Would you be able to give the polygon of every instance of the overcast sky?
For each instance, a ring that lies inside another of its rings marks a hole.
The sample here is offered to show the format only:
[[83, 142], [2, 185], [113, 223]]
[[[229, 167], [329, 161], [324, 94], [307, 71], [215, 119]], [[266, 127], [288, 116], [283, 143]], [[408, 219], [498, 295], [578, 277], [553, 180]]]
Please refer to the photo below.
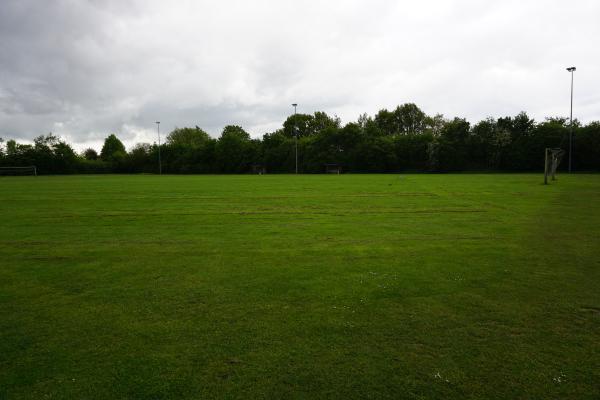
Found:
[[576, 65], [574, 113], [583, 122], [600, 119], [600, 1], [457, 1], [360, 1], [344, 0], [312, 1], [252, 1], [0, 0], [0, 137], [24, 141], [49, 131], [59, 135], [81, 149], [89, 145], [99, 148], [106, 134], [115, 133], [129, 146], [137, 142], [155, 141], [157, 119], [164, 134], [176, 127], [197, 125], [217, 137], [225, 124], [240, 124], [256, 138], [279, 127], [297, 102], [299, 112], [311, 113], [320, 110], [340, 117], [344, 123], [356, 120], [361, 113], [375, 114], [379, 109], [413, 101], [429, 114], [466, 117], [473, 123], [488, 116], [514, 115], [523, 109], [538, 120], [548, 116], [569, 116], [570, 78], [564, 67]]

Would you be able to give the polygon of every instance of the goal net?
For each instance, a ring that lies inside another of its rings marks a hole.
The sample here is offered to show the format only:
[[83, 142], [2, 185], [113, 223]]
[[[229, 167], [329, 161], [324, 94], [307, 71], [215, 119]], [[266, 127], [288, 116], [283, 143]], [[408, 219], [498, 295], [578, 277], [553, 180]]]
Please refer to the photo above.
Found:
[[544, 184], [548, 184], [548, 177], [550, 176], [553, 181], [555, 180], [556, 171], [564, 154], [564, 150], [557, 148], [545, 148], [545, 163], [544, 180]]
[[37, 176], [37, 170], [35, 166], [26, 166], [22, 167], [0, 167], [0, 176], [24, 176], [28, 175]]

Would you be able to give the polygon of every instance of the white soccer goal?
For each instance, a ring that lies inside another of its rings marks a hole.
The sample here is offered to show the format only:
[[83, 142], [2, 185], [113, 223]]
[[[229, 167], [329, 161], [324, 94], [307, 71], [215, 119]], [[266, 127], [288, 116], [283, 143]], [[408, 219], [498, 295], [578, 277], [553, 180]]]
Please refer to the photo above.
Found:
[[0, 167], [0, 176], [21, 176], [28, 175], [37, 176], [37, 171], [36, 166], [26, 166], [22, 167]]
[[557, 148], [545, 148], [545, 161], [544, 180], [544, 184], [548, 184], [548, 177], [550, 174], [552, 181], [556, 180], [555, 175], [556, 175], [556, 171], [564, 154], [564, 150]]

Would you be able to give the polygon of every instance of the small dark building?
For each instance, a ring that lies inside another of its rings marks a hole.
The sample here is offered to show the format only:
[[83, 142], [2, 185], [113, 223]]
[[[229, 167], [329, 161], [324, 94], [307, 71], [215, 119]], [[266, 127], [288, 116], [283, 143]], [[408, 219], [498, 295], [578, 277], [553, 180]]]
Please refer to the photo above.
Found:
[[325, 164], [325, 172], [329, 174], [340, 174], [342, 170], [341, 165], [337, 164]]

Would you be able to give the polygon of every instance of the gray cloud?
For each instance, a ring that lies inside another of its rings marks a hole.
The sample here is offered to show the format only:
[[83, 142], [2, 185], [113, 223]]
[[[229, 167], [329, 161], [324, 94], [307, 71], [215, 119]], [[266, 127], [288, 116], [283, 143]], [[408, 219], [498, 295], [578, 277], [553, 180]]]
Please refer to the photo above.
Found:
[[161, 129], [198, 125], [216, 136], [227, 123], [243, 124], [255, 137], [277, 128], [291, 110], [290, 103], [299, 102], [302, 113], [320, 110], [339, 115], [345, 122], [355, 120], [361, 112], [375, 113], [378, 109], [409, 101], [417, 103], [427, 112], [466, 117], [472, 120], [527, 111], [536, 118], [568, 114], [569, 79], [564, 67], [577, 64], [575, 114], [581, 121], [600, 120], [600, 101], [597, 78], [600, 74], [600, 54], [596, 50], [600, 32], [596, 19], [600, 12], [600, 4], [595, 1], [506, 1], [502, 2], [454, 1], [393, 2], [389, 1], [253, 1], [173, 1], [66, 1], [2, 0], [0, 10], [0, 137], [26, 140], [51, 131], [75, 143], [78, 148], [88, 145], [98, 146], [109, 132], [116, 132], [129, 146], [137, 141], [154, 141], [156, 120], [162, 120]]

